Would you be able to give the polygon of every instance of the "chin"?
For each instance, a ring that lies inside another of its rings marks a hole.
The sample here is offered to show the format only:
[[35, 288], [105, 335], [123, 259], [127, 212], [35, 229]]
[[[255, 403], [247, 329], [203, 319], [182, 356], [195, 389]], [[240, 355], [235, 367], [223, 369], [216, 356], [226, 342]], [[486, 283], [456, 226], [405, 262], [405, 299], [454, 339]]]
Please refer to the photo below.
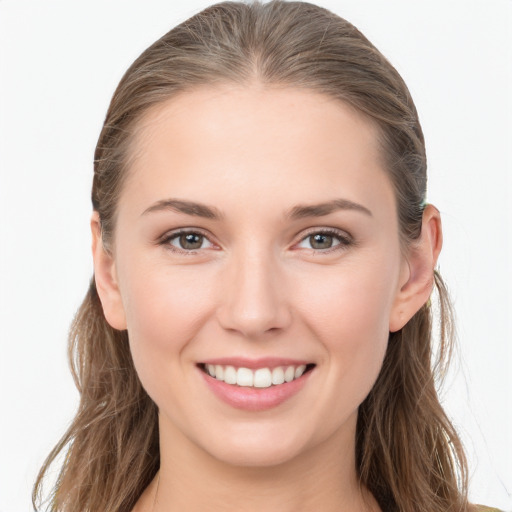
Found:
[[242, 435], [236, 436], [231, 436], [229, 440], [224, 439], [207, 449], [213, 457], [229, 465], [238, 467], [259, 468], [277, 466], [290, 462], [300, 456], [306, 449], [304, 440], [297, 438], [300, 436], [290, 436], [288, 431], [283, 435], [258, 435], [254, 434], [250, 437], [246, 437]]
[[262, 450], [261, 446], [249, 449], [244, 449], [237, 447], [228, 452], [225, 449], [223, 454], [219, 454], [218, 459], [226, 464], [237, 467], [256, 468], [266, 468], [285, 464], [295, 459], [300, 452], [296, 450], [291, 450], [275, 449], [273, 448]]

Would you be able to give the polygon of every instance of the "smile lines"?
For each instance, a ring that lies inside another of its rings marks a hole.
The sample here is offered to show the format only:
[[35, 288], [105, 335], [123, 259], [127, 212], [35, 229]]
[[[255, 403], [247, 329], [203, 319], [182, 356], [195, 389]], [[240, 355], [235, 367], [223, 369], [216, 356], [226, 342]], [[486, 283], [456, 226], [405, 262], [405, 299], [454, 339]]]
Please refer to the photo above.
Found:
[[212, 377], [227, 384], [236, 385], [244, 387], [267, 388], [273, 385], [278, 385], [290, 382], [300, 377], [307, 371], [313, 368], [314, 365], [300, 365], [296, 366], [292, 365], [275, 367], [271, 370], [270, 368], [261, 368], [254, 370], [242, 367], [236, 368], [230, 365], [222, 365], [204, 364], [200, 367]]

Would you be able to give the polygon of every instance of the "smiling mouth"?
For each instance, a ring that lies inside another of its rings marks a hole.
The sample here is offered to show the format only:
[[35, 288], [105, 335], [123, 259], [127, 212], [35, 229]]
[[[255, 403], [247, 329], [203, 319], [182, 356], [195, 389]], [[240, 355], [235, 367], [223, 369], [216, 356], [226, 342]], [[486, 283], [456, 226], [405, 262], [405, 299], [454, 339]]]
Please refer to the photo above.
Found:
[[297, 380], [316, 366], [315, 364], [290, 365], [278, 366], [273, 368], [263, 367], [255, 370], [243, 367], [235, 367], [231, 365], [218, 365], [200, 363], [198, 366], [204, 373], [217, 380], [234, 386], [258, 388], [268, 388], [273, 386], [277, 386]]

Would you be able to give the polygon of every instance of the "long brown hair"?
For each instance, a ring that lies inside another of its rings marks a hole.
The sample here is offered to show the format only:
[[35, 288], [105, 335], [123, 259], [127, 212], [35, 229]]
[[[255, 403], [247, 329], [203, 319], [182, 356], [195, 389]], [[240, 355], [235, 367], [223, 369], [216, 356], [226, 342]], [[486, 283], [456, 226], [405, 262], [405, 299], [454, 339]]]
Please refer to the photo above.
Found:
[[[115, 227], [117, 201], [127, 172], [130, 142], [141, 116], [154, 106], [196, 86], [228, 83], [247, 84], [254, 81], [267, 86], [286, 86], [319, 92], [354, 106], [377, 126], [386, 167], [395, 189], [402, 241], [406, 245], [420, 235], [426, 188], [426, 161], [424, 139], [414, 104], [402, 77], [372, 44], [351, 24], [327, 10], [308, 3], [275, 0], [265, 4], [228, 2], [213, 5], [170, 31], [143, 53], [126, 72], [113, 97], [95, 152], [92, 203], [100, 218], [103, 241], [108, 250]], [[433, 353], [431, 303], [424, 305], [402, 330], [390, 335], [386, 357], [376, 384], [359, 409], [356, 446], [357, 468], [361, 483], [369, 489], [385, 511], [423, 512], [467, 511], [467, 466], [459, 438], [439, 403], [436, 386], [452, 350], [451, 307], [441, 277], [435, 273], [439, 319], [439, 349], [436, 358]], [[71, 328], [69, 350], [73, 374], [80, 393], [80, 405], [74, 421], [42, 467], [33, 492], [34, 508], [41, 499], [43, 479], [61, 452], [65, 454], [55, 487], [46, 502], [50, 511], [69, 512], [129, 512], [159, 468], [157, 409], [140, 384], [130, 355], [127, 333], [113, 329], [106, 322], [93, 280]]]

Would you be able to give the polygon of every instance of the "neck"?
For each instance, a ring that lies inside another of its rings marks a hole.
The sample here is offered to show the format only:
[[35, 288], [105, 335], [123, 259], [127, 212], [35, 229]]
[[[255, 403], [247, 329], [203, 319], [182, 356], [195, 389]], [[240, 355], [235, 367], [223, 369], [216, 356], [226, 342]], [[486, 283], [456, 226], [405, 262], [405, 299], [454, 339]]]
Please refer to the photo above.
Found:
[[276, 511], [283, 512], [305, 512], [321, 510], [325, 512], [375, 512], [380, 510], [370, 493], [359, 485], [355, 463], [355, 421], [352, 434], [347, 438], [347, 432], [336, 433], [320, 445], [303, 452], [291, 460], [272, 466], [243, 467], [230, 464], [215, 458], [175, 430], [171, 431], [160, 421], [160, 433], [161, 467], [159, 473], [143, 495], [133, 512], [166, 512], [184, 510], [191, 511], [232, 512], [242, 510], [246, 512]]

